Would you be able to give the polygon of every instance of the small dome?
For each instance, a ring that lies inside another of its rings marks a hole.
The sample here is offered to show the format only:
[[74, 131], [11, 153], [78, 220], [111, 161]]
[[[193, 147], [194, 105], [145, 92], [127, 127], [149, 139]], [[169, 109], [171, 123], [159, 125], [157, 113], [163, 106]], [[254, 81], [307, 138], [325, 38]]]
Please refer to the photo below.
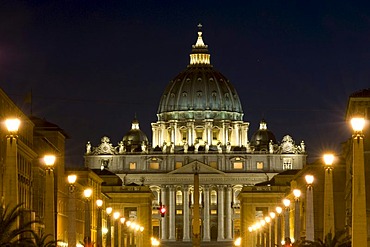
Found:
[[148, 143], [148, 139], [146, 135], [143, 131], [140, 130], [139, 125], [139, 121], [135, 118], [132, 122], [132, 128], [124, 135], [123, 139], [123, 143], [126, 148], [127, 151], [137, 149], [135, 148], [140, 148], [142, 144], [146, 145], [147, 146], [149, 142]]
[[269, 149], [269, 145], [270, 141], [275, 144], [277, 143], [276, 140], [275, 136], [271, 131], [267, 129], [267, 124], [263, 119], [260, 123], [260, 127], [259, 128], [253, 135], [250, 142], [251, 146], [253, 147], [255, 151], [268, 151]]

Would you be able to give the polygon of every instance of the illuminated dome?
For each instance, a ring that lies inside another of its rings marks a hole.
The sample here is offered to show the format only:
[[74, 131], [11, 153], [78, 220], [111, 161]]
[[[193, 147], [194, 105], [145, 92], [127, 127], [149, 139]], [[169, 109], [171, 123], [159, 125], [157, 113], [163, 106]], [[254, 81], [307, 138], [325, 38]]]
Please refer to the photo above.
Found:
[[132, 128], [127, 132], [123, 138], [123, 144], [128, 152], [131, 151], [141, 151], [141, 146], [144, 144], [146, 146], [149, 144], [148, 139], [146, 135], [143, 131], [140, 130], [139, 125], [139, 121], [135, 118], [132, 122]]
[[273, 144], [276, 144], [276, 140], [275, 136], [271, 131], [267, 129], [267, 124], [263, 119], [260, 123], [260, 127], [259, 128], [253, 135], [250, 142], [251, 147], [253, 147], [255, 151], [265, 151], [269, 150], [269, 144], [271, 140]]
[[[168, 85], [161, 98], [158, 110], [158, 120], [162, 121], [192, 119], [199, 119], [242, 120], [243, 114], [242, 107], [237, 92], [228, 79], [219, 72], [214, 69], [210, 62], [210, 55], [208, 51], [208, 46], [204, 44], [202, 37], [202, 32], [199, 28], [198, 37], [196, 44], [192, 46], [192, 52], [190, 55], [190, 63], [185, 70], [176, 76]], [[201, 24], [197, 27], [201, 28]]]
[[190, 55], [190, 63], [184, 71], [180, 73], [168, 84], [161, 97], [157, 113], [157, 122], [152, 124], [152, 148], [161, 147], [163, 152], [188, 149], [213, 150], [225, 150], [229, 151], [235, 147], [246, 147], [248, 144], [248, 129], [249, 123], [243, 121], [243, 112], [239, 97], [234, 87], [226, 77], [214, 69], [210, 62], [210, 55], [208, 51], [208, 46], [204, 44], [202, 36], [201, 25], [197, 25], [199, 29], [196, 43], [192, 47], [192, 51]]

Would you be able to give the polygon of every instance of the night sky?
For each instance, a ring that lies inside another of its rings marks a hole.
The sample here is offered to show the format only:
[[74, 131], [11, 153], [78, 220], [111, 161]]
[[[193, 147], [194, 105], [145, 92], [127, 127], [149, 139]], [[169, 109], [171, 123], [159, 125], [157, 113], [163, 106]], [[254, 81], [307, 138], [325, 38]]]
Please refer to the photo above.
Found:
[[96, 147], [100, 142], [100, 138], [107, 135], [115, 147], [131, 126], [131, 122], [136, 113], [141, 128], [151, 140], [151, 122], [155, 122], [158, 103], [167, 84], [189, 64], [189, 55], [197, 37], [197, 24], [202, 22], [204, 42], [209, 45], [212, 65], [229, 79], [238, 92], [244, 111], [244, 120], [250, 122], [249, 139], [258, 128], [263, 117], [279, 141], [288, 133], [298, 143], [305, 140], [310, 160], [316, 160], [327, 149], [340, 153], [340, 144], [350, 138], [350, 130], [343, 118], [349, 95], [356, 91], [370, 87], [370, 4], [352, 1], [139, 1], [12, 1], [0, 1], [0, 86], [27, 115], [31, 113], [31, 106], [23, 102], [25, 95], [33, 90], [32, 114], [61, 126], [70, 136], [67, 145], [66, 165], [82, 165], [86, 141], [90, 141]]

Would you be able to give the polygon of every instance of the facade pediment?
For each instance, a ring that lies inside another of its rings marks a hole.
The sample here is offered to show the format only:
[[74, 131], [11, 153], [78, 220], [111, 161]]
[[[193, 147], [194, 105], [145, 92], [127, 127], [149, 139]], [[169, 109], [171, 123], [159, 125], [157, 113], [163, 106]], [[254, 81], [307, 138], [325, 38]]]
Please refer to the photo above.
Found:
[[198, 169], [198, 174], [221, 174], [225, 175], [225, 173], [216, 169], [213, 168], [199, 161], [194, 161], [180, 168], [170, 172], [167, 174], [194, 174], [194, 169], [197, 165]]

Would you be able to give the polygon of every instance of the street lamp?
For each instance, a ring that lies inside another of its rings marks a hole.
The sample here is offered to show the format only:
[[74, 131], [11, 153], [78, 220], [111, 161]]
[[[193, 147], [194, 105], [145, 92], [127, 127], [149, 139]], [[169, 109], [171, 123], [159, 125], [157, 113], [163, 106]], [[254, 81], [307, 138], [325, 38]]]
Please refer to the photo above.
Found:
[[71, 174], [73, 175], [68, 175], [69, 191], [69, 201], [68, 205], [69, 209], [68, 224], [69, 225], [68, 230], [68, 246], [71, 247], [75, 247], [76, 245], [76, 199], [74, 191], [75, 191], [75, 183], [77, 179], [77, 175]]
[[314, 241], [314, 218], [313, 199], [313, 187], [312, 185], [314, 180], [314, 176], [312, 175], [306, 175], [305, 178], [307, 184], [306, 195], [306, 239], [310, 241]]
[[114, 223], [114, 247], [118, 247], [119, 243], [118, 238], [118, 220], [120, 216], [120, 213], [119, 212], [115, 212], [113, 213]]
[[282, 223], [281, 218], [282, 208], [279, 206], [277, 206], [275, 210], [276, 210], [277, 216], [277, 244], [279, 247], [282, 240], [282, 229], [281, 227]]
[[290, 200], [285, 198], [283, 201], [282, 201], [285, 208], [284, 219], [284, 223], [285, 229], [284, 227], [285, 238], [283, 239], [290, 238], [290, 202], [291, 204]]
[[122, 217], [120, 218], [121, 226], [121, 245], [124, 247], [128, 246], [125, 243], [125, 226], [126, 218]]
[[44, 221], [45, 225], [45, 232], [46, 236], [51, 236], [55, 241], [56, 234], [55, 229], [56, 231], [55, 222], [56, 218], [55, 211], [55, 204], [54, 175], [53, 170], [56, 158], [55, 155], [52, 155], [48, 154], [43, 157], [43, 161], [46, 166], [45, 187], [45, 208], [48, 209], [45, 213], [45, 217]]
[[323, 238], [325, 239], [326, 235], [330, 233], [334, 233], [335, 231], [334, 207], [333, 185], [333, 179], [332, 172], [333, 168], [334, 156], [333, 154], [325, 154], [324, 153], [323, 158], [325, 165], [325, 174], [324, 195], [324, 216], [323, 220], [324, 220]]
[[106, 243], [106, 247], [111, 247], [111, 214], [113, 209], [111, 208], [113, 207], [108, 207], [106, 208], [107, 218], [107, 226]]
[[84, 190], [84, 196], [86, 200], [85, 203], [85, 236], [84, 238], [85, 246], [89, 246], [91, 243], [91, 226], [90, 220], [91, 222], [90, 209], [90, 198], [92, 194], [92, 189], [89, 188]]
[[7, 143], [6, 150], [6, 155], [4, 171], [2, 181], [2, 189], [1, 193], [3, 206], [5, 205], [9, 205], [9, 208], [14, 208], [19, 204], [18, 181], [18, 175], [17, 152], [17, 140], [18, 136], [17, 133], [21, 122], [16, 117], [12, 119], [6, 119], [5, 123], [8, 133], [6, 136]]
[[96, 199], [97, 210], [98, 208], [97, 227], [97, 247], [102, 247], [102, 210], [103, 200], [99, 199], [97, 201]]
[[352, 176], [352, 246], [367, 246], [367, 225], [366, 202], [365, 172], [364, 165], [364, 137], [363, 130], [365, 123], [365, 118], [352, 118], [351, 121], [352, 127], [354, 132], [352, 136], [353, 153]]
[[298, 241], [300, 237], [300, 230], [301, 226], [300, 217], [300, 201], [301, 191], [298, 189], [294, 189], [293, 192], [295, 204], [294, 221], [294, 237], [295, 241]]

